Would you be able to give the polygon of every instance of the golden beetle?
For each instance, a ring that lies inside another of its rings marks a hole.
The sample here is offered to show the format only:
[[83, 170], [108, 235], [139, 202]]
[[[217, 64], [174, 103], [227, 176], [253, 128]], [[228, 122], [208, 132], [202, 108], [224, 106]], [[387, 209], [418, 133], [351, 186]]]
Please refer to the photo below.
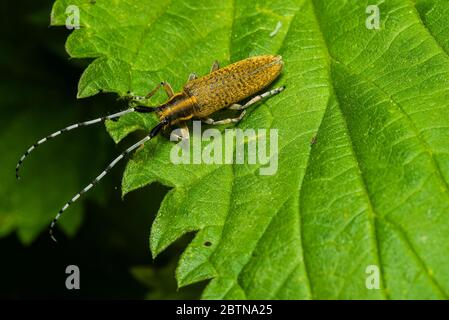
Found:
[[[36, 147], [57, 136], [64, 132], [110, 119], [116, 119], [128, 113], [135, 112], [146, 113], [155, 112], [161, 121], [152, 129], [148, 135], [124, 151], [107, 166], [93, 181], [66, 203], [53, 220], [50, 227], [50, 235], [54, 242], [53, 229], [58, 219], [64, 211], [97, 183], [122, 159], [128, 154], [158, 134], [164, 128], [176, 125], [180, 126], [182, 134], [179, 138], [187, 138], [188, 132], [185, 122], [191, 119], [198, 119], [212, 125], [235, 123], [239, 122], [244, 116], [248, 107], [263, 99], [283, 91], [285, 87], [279, 87], [269, 91], [256, 95], [269, 85], [280, 75], [283, 65], [282, 56], [265, 55], [247, 58], [220, 69], [217, 60], [212, 66], [211, 71], [208, 75], [198, 78], [193, 72], [189, 77], [181, 92], [175, 94], [169, 83], [163, 81], [145, 97], [131, 96], [130, 104], [132, 107], [124, 111], [81, 123], [74, 124], [51, 134], [32, 145], [22, 156], [16, 166], [16, 176], [19, 180], [19, 170], [23, 161]], [[162, 86], [169, 98], [165, 103], [154, 107], [148, 106], [148, 101]], [[241, 111], [238, 117], [221, 120], [213, 120], [210, 116], [218, 111], [225, 109]], [[249, 97], [253, 97], [244, 104], [238, 104]]]

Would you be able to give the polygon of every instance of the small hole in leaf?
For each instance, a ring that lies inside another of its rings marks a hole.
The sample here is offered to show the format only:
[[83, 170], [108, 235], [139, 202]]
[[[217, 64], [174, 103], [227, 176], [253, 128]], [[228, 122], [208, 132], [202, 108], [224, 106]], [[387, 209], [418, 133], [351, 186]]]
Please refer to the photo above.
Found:
[[204, 246], [209, 247], [213, 244], [209, 241], [206, 241], [204, 244]]

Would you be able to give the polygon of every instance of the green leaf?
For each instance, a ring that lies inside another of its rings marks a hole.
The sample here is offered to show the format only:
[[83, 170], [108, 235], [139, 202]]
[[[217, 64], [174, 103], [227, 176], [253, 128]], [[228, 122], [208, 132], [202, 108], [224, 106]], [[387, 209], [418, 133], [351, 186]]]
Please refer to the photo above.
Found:
[[[144, 95], [162, 80], [168, 81], [179, 91], [191, 71], [205, 75], [216, 58], [223, 65], [259, 54], [281, 54], [286, 62], [283, 75], [276, 85], [287, 84], [286, 91], [253, 108], [238, 127], [279, 129], [279, 169], [273, 177], [258, 175], [258, 165], [173, 165], [168, 157], [173, 144], [162, 136], [152, 140], [136, 153], [124, 173], [123, 194], [157, 181], [172, 187], [162, 204], [151, 230], [150, 246], [154, 257], [186, 232], [196, 231], [196, 235], [181, 257], [176, 274], [179, 287], [206, 279], [212, 279], [203, 294], [203, 298], [294, 299], [332, 299], [341, 298], [372, 299], [447, 298], [449, 294], [449, 241], [449, 148], [447, 137], [449, 133], [448, 93], [449, 77], [449, 39], [444, 31], [449, 21], [449, 4], [445, 1], [417, 1], [401, 0], [379, 1], [380, 30], [366, 28], [368, 1], [289, 0], [159, 1], [150, 4], [139, 1], [66, 1], [58, 0], [53, 9], [53, 23], [64, 24], [67, 4], [78, 4], [81, 10], [81, 29], [71, 33], [66, 48], [73, 58], [96, 57], [80, 79], [78, 96], [83, 97], [103, 91]], [[107, 126], [115, 142], [137, 129], [149, 130], [157, 121], [150, 116], [132, 115]], [[371, 290], [366, 288], [367, 272], [372, 265], [379, 267], [380, 288]]]

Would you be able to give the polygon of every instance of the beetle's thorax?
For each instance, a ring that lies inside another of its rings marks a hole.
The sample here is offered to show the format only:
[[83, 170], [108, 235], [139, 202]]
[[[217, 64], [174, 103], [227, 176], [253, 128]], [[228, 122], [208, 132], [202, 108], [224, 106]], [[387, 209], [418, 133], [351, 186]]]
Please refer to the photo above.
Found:
[[196, 108], [196, 101], [195, 97], [191, 97], [184, 92], [182, 92], [174, 95], [165, 103], [160, 106], [159, 109], [158, 115], [160, 119], [168, 119], [170, 124], [173, 125], [183, 121], [186, 121], [190, 119], [194, 116]]

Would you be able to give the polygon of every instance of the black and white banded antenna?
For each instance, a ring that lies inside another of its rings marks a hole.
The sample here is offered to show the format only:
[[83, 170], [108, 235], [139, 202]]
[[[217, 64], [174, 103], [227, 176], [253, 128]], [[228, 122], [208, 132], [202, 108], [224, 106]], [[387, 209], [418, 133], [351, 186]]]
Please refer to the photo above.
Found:
[[23, 162], [37, 147], [54, 138], [65, 132], [67, 132], [78, 128], [83, 127], [102, 122], [106, 120], [118, 118], [126, 114], [133, 112], [138, 111], [137, 108], [131, 108], [117, 113], [87, 121], [71, 125], [53, 133], [41, 139], [27, 149], [21, 157], [18, 162], [15, 170], [17, 179], [20, 179], [19, 171]]
[[127, 155], [133, 151], [158, 134], [163, 127], [169, 123], [168, 119], [163, 119], [151, 130], [149, 134], [139, 141], [134, 144], [123, 152], [108, 165], [95, 179], [63, 206], [53, 220], [50, 226], [49, 232], [51, 239], [57, 242], [56, 238], [54, 236], [54, 228], [58, 220], [62, 214], [67, 208], [81, 197], [85, 193], [89, 190], [103, 178], [115, 165]]
[[[21, 157], [18, 162], [15, 170], [17, 179], [20, 179], [19, 171], [23, 162], [37, 147], [54, 138], [64, 133], [78, 128], [87, 126], [102, 122], [104, 121], [118, 118], [132, 112], [146, 113], [155, 112], [161, 109], [158, 107], [151, 107], [137, 106], [132, 108], [106, 116], [83, 122], [71, 125], [53, 133], [41, 139], [27, 149], [25, 153]], [[60, 210], [51, 224], [50, 229], [50, 235], [53, 240], [57, 241], [53, 235], [53, 230], [56, 222], [64, 211], [83, 194], [93, 187], [97, 183], [123, 158], [128, 154], [158, 134], [161, 129], [168, 123], [168, 119], [162, 119], [151, 131], [146, 137], [127, 149], [109, 164], [107, 168], [87, 186], [82, 191], [77, 194]]]

